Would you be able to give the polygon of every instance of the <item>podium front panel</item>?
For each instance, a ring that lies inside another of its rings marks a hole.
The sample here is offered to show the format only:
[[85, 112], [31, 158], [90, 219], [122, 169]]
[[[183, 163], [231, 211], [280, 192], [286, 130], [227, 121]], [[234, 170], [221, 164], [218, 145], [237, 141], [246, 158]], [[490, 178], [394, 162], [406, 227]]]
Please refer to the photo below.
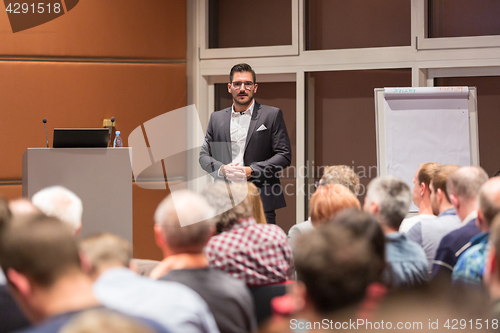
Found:
[[99, 232], [106, 231], [122, 237], [132, 243], [132, 174], [130, 158], [130, 148], [29, 148], [23, 155], [23, 196], [30, 199], [37, 192], [45, 187], [58, 185], [63, 186], [76, 193], [81, 199], [83, 203], [82, 236], [87, 236]]

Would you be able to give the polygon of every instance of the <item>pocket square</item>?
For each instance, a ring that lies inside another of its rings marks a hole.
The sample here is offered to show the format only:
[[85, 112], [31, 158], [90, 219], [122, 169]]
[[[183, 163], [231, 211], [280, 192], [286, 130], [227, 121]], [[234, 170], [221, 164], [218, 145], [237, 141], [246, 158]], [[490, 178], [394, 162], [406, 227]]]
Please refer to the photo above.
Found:
[[255, 131], [262, 131], [267, 129], [267, 127], [263, 124]]

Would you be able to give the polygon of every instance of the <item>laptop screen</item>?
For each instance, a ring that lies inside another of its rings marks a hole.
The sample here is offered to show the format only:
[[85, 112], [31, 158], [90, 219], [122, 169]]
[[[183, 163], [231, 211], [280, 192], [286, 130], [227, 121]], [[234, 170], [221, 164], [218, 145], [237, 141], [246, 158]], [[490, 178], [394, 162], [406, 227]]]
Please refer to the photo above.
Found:
[[63, 129], [57, 128], [54, 129], [53, 148], [106, 148], [108, 145], [108, 139], [109, 131], [105, 128], [93, 128]]

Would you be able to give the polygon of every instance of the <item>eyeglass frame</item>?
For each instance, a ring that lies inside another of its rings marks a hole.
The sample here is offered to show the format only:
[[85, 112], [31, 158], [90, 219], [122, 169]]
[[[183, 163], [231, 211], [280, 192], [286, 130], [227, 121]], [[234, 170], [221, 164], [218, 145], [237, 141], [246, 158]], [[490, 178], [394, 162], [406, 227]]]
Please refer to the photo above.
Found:
[[[240, 81], [234, 81], [230, 83], [231, 85], [234, 89], [243, 90], [251, 90], [256, 84], [255, 82], [249, 81], [242, 82]], [[237, 83], [241, 86], [239, 87], [235, 86], [235, 83]]]

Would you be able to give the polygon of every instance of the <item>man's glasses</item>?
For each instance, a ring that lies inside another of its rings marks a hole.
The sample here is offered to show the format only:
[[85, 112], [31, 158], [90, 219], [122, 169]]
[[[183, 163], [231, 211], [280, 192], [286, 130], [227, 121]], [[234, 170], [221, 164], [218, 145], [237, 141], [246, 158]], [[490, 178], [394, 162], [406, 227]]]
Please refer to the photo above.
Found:
[[240, 90], [242, 89], [249, 90], [253, 88], [254, 83], [250, 81], [242, 82], [238, 81], [234, 81], [233, 83], [232, 81], [232, 86], [236, 89]]

